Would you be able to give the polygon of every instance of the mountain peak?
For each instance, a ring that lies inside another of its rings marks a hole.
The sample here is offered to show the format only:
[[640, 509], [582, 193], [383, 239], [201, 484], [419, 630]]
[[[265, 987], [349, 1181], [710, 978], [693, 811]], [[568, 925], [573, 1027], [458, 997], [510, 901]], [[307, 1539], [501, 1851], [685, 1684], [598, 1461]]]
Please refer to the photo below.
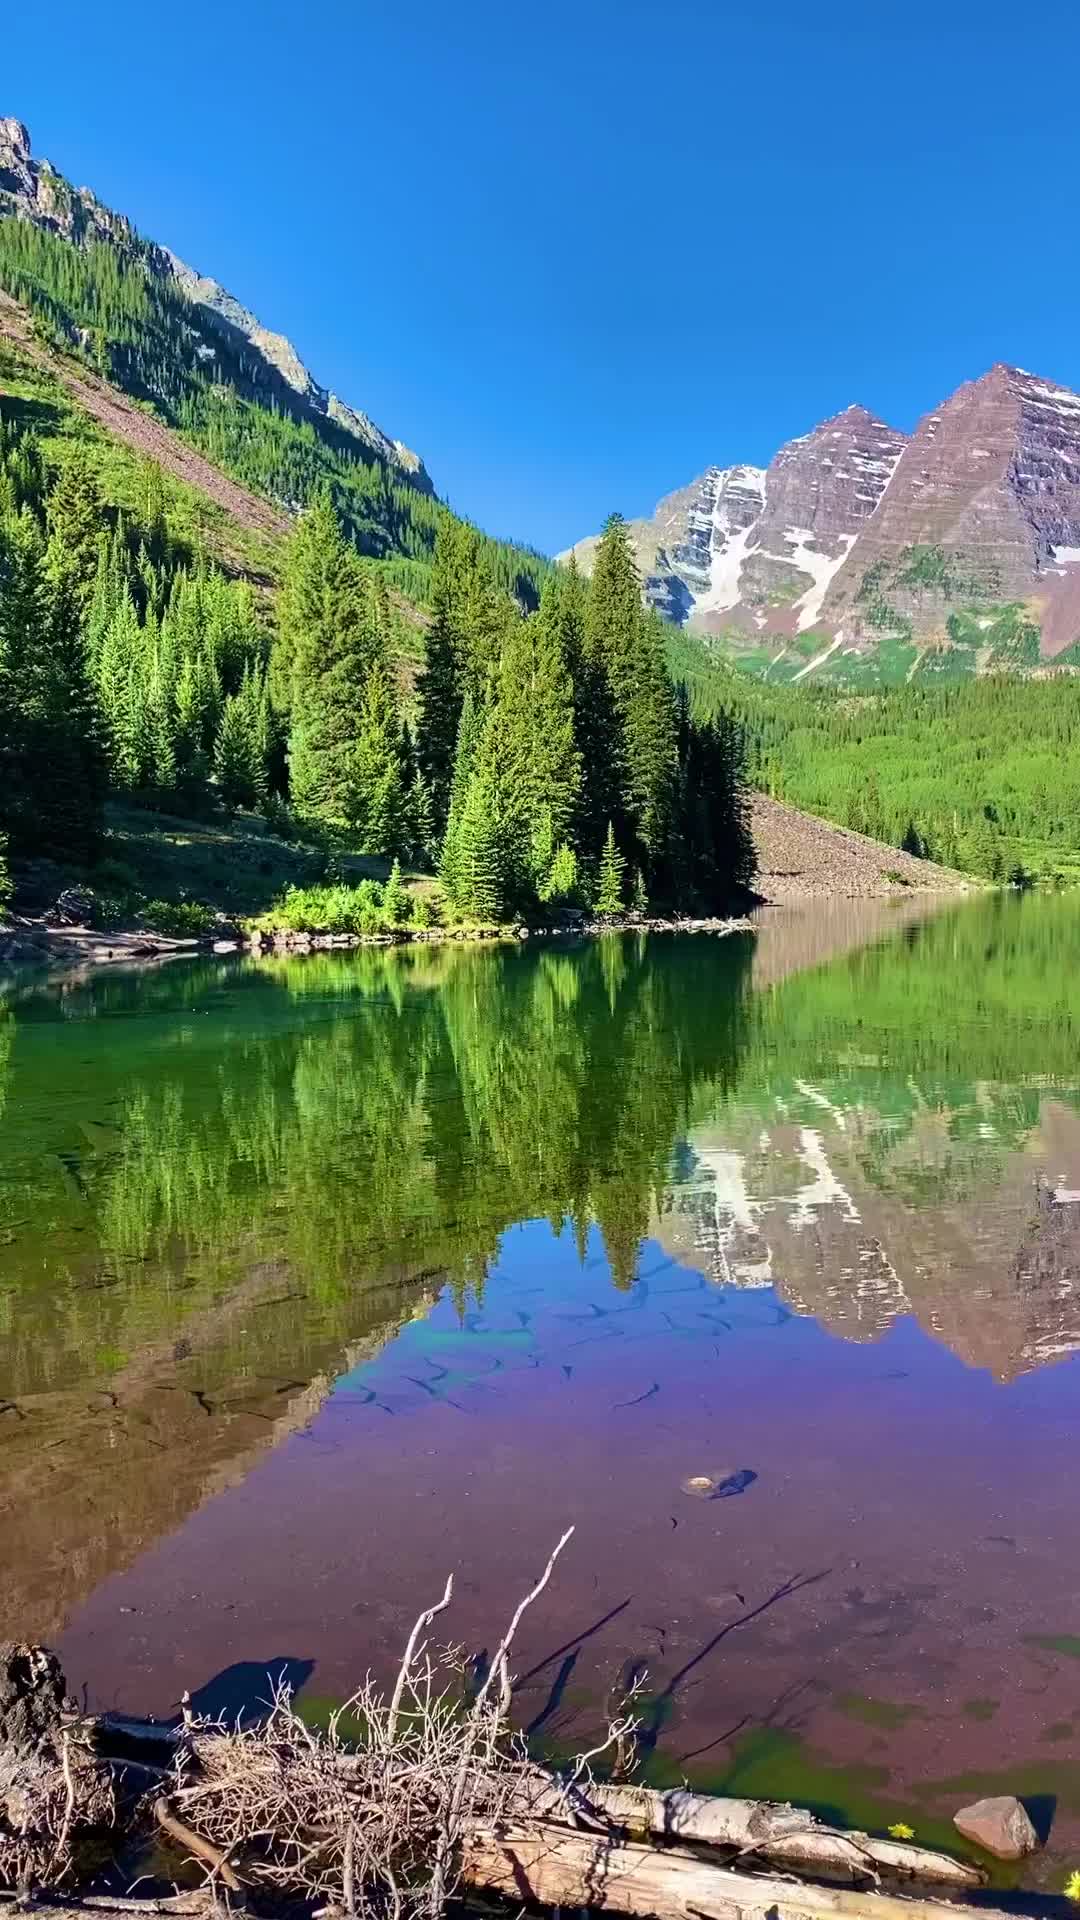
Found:
[[0, 117], [0, 160], [4, 155], [6, 150], [22, 163], [29, 162], [31, 155], [31, 146], [29, 132], [25, 124], [13, 117]]

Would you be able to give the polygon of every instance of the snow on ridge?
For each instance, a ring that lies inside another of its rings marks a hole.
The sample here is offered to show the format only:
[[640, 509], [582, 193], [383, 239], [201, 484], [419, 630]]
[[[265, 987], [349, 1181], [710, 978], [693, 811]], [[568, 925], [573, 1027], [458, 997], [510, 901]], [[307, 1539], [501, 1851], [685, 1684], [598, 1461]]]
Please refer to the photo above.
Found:
[[1056, 403], [1061, 410], [1072, 412], [1080, 410], [1080, 395], [1073, 390], [1054, 386], [1031, 375], [1025, 375], [1025, 379], [1029, 382], [1028, 393], [1034, 396], [1039, 396], [1042, 400]]
[[[694, 598], [695, 612], [722, 612], [733, 608], [740, 599], [742, 564], [748, 552], [756, 550], [750, 543], [760, 518], [765, 492], [765, 470], [746, 464], [722, 471], [722, 479], [717, 488], [712, 513], [713, 534], [710, 552], [709, 581], [705, 590]], [[747, 526], [732, 531], [730, 507], [733, 498], [740, 498], [745, 504], [746, 495], [758, 502], [758, 512]]]
[[741, 574], [743, 562], [749, 552], [757, 550], [756, 543], [752, 547], [750, 543], [758, 524], [756, 520], [747, 527], [732, 534], [723, 529], [721, 542], [713, 547], [710, 559], [710, 575], [708, 588], [695, 601], [695, 610], [699, 612], [721, 612], [733, 608], [739, 601], [741, 589]]
[[1080, 547], [1061, 545], [1051, 548], [1051, 565], [1059, 571], [1063, 571], [1070, 566], [1080, 564]]

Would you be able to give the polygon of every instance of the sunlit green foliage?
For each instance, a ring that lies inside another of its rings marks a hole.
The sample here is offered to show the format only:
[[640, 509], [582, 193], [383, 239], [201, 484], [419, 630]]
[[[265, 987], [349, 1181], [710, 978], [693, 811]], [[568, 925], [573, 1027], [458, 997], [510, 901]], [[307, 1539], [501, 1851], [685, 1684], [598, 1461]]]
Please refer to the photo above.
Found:
[[711, 661], [682, 634], [673, 642], [700, 712], [730, 713], [745, 730], [750, 779], [776, 797], [900, 847], [914, 834], [925, 856], [990, 878], [1005, 879], [1016, 866], [1033, 875], [1080, 877], [1080, 676], [1060, 671], [1035, 680], [995, 674], [950, 684], [917, 678], [909, 685], [870, 695], [756, 684]]

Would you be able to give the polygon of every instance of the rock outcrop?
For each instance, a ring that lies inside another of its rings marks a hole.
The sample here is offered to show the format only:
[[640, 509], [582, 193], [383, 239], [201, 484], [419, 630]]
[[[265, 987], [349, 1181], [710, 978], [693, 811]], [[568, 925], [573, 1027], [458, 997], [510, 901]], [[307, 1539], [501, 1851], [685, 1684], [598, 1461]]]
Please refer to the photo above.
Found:
[[954, 1825], [962, 1835], [998, 1858], [1011, 1861], [1018, 1860], [1038, 1849], [1038, 1836], [1024, 1807], [1015, 1796], [996, 1796], [981, 1800], [959, 1811], [954, 1817]]
[[315, 380], [288, 338], [267, 328], [218, 282], [199, 273], [167, 248], [143, 240], [129, 221], [101, 204], [89, 188], [72, 186], [47, 160], [34, 160], [28, 129], [17, 119], [0, 117], [0, 214], [25, 218], [78, 244], [99, 240], [118, 248], [150, 273], [171, 284], [191, 303], [195, 352], [210, 365], [226, 344], [241, 339], [247, 347], [246, 361], [269, 396], [285, 400], [311, 414], [329, 420], [376, 457], [394, 467], [425, 492], [434, 489], [420, 457]]

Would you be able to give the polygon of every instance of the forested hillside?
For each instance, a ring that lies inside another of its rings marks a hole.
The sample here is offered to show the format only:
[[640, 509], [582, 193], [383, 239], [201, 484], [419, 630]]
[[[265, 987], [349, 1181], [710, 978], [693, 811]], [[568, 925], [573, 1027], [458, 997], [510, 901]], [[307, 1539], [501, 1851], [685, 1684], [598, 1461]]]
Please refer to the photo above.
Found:
[[690, 685], [694, 705], [704, 713], [728, 712], [745, 728], [750, 780], [776, 798], [924, 857], [992, 879], [1080, 880], [1080, 677], [1062, 668], [1035, 680], [1004, 674], [948, 685], [914, 684], [874, 694], [756, 684], [714, 660], [693, 636], [668, 631], [672, 670]]
[[[389, 580], [422, 604], [430, 597], [430, 566], [441, 508], [428, 483], [420, 485], [328, 417], [315, 418], [282, 381], [267, 395], [265, 367], [240, 334], [225, 324], [214, 325], [212, 349], [203, 337], [214, 321], [199, 307], [200, 328], [193, 326], [194, 308], [174, 280], [149, 270], [150, 248], [122, 222], [113, 241], [91, 239], [82, 245], [18, 217], [0, 217], [0, 285], [34, 316], [37, 337], [81, 362], [139, 400], [228, 474], [294, 514], [325, 489], [360, 551], [383, 564]], [[549, 563], [533, 551], [477, 535], [493, 583], [534, 606]]]
[[77, 416], [24, 391], [0, 398], [0, 823], [14, 860], [42, 854], [91, 867], [101, 853], [104, 806], [110, 798], [196, 818], [254, 808], [284, 829], [441, 874], [449, 913], [495, 921], [545, 903], [594, 905], [608, 914], [650, 898], [714, 906], [745, 885], [753, 862], [743, 808], [739, 733], [726, 721], [693, 723], [664, 666], [662, 628], [645, 614], [620, 522], [611, 524], [607, 565], [587, 591], [577, 577], [549, 575], [536, 612], [507, 589], [495, 545], [443, 510], [431, 570], [432, 621], [419, 693], [407, 700], [399, 667], [407, 639], [382, 565], [358, 549], [354, 528], [323, 485], [272, 562], [278, 590], [215, 564], [221, 521], [156, 467], [107, 442]]

